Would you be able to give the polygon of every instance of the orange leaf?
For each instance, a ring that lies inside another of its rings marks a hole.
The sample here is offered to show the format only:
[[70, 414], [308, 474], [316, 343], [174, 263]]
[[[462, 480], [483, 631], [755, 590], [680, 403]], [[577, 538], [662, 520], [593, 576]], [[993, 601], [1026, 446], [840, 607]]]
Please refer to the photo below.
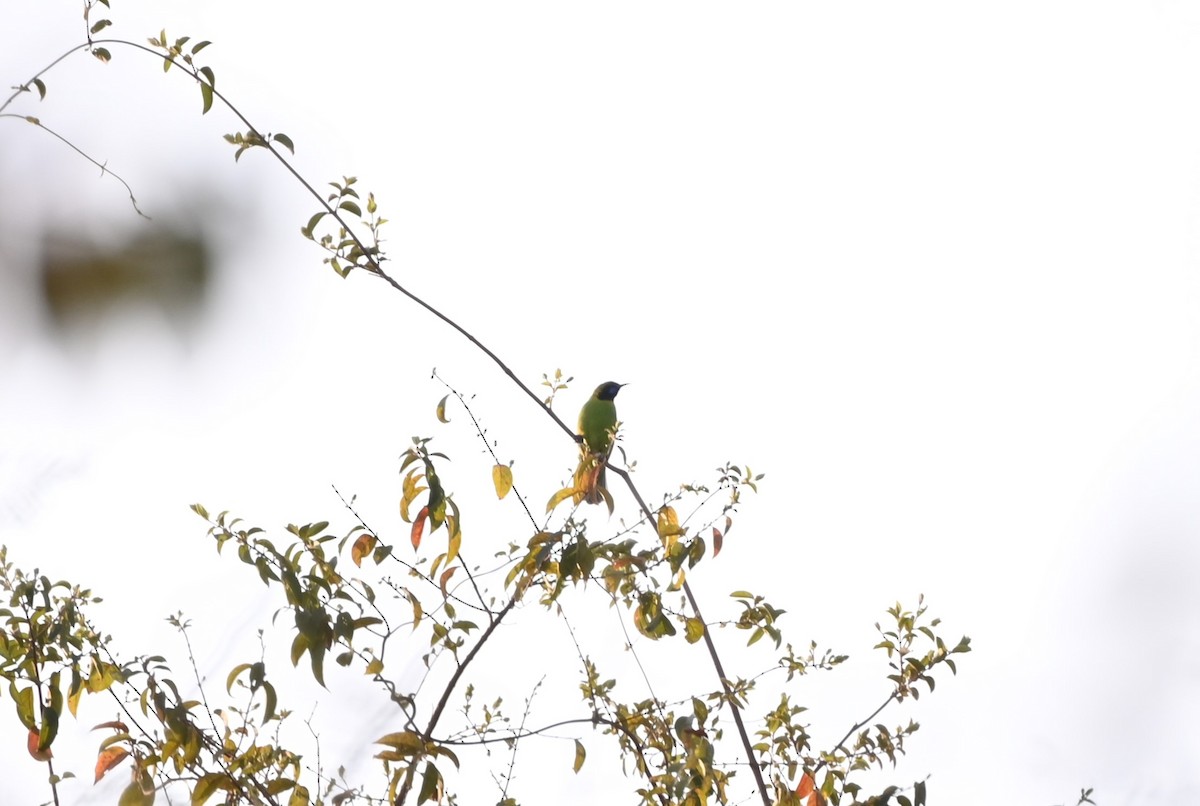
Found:
[[42, 761], [49, 761], [52, 757], [52, 753], [49, 747], [39, 751], [40, 737], [39, 731], [35, 730], [30, 730], [28, 734], [27, 747], [29, 753], [35, 760]]
[[450, 578], [456, 571], [458, 566], [455, 566], [444, 571], [440, 578], [439, 583], [444, 598], [448, 597], [447, 588], [447, 584]]
[[94, 782], [98, 782], [105, 774], [116, 766], [128, 756], [128, 751], [120, 747], [109, 747], [98, 754], [95, 770], [95, 777]]
[[355, 541], [352, 547], [352, 559], [357, 567], [361, 567], [361, 562], [364, 556], [368, 555], [374, 550], [376, 539], [374, 535], [363, 533]]
[[815, 791], [815, 782], [810, 773], [806, 771], [801, 777], [796, 790], [796, 793], [801, 799], [810, 795]]
[[424, 506], [420, 511], [414, 520], [411, 532], [411, 540], [414, 550], [418, 549], [422, 539], [425, 523], [428, 517], [429, 511], [428, 506]]
[[715, 558], [721, 551], [723, 544], [723, 534], [715, 527], [713, 527], [712, 532], [714, 548], [713, 557]]
[[110, 722], [105, 722], [95, 725], [91, 730], [95, 730], [111, 728], [121, 732], [128, 732], [128, 727], [124, 722], [118, 721], [108, 721]]

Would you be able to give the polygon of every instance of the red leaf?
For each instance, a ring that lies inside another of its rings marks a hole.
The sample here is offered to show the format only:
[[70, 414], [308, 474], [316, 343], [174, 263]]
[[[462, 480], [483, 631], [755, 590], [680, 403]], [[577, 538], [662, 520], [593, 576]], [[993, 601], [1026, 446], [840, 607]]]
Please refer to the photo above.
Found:
[[713, 527], [712, 532], [714, 549], [713, 554], [714, 559], [720, 552], [723, 545], [723, 534], [715, 527]]
[[414, 550], [418, 549], [422, 539], [425, 523], [428, 517], [429, 511], [428, 506], [424, 506], [420, 511], [414, 520], [411, 532], [411, 540]]
[[802, 775], [797, 787], [796, 793], [800, 798], [804, 798], [812, 794], [815, 790], [815, 782], [811, 775], [806, 771]]
[[28, 752], [35, 760], [42, 761], [49, 761], [52, 757], [52, 753], [50, 748], [48, 747], [43, 750], [39, 750], [40, 738], [39, 731], [35, 730], [30, 730], [28, 734], [27, 745]]

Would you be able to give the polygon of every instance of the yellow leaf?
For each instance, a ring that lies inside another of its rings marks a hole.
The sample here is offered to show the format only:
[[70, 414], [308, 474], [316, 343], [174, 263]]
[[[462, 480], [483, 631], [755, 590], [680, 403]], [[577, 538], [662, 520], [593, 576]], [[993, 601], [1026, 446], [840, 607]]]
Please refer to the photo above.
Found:
[[573, 767], [574, 772], [578, 773], [584, 764], [586, 757], [586, 751], [582, 743], [577, 738], [575, 741], [575, 757]]
[[658, 511], [657, 526], [658, 533], [667, 548], [672, 547], [677, 541], [678, 536], [686, 532], [680, 525], [676, 511], [671, 506], [664, 506]]
[[492, 470], [493, 481], [499, 499], [503, 499], [511, 491], [513, 484], [513, 475], [510, 467], [502, 464], [496, 464]]
[[367, 533], [363, 533], [355, 541], [352, 547], [352, 559], [356, 567], [361, 567], [361, 562], [364, 556], [369, 555], [374, 549], [376, 542], [375, 536]]
[[450, 522], [450, 528], [451, 536], [448, 542], [448, 548], [445, 563], [448, 567], [457, 557], [461, 547], [462, 537], [461, 531], [458, 527], [457, 520], [452, 518], [452, 516], [448, 516], [446, 520]]
[[191, 806], [201, 806], [206, 802], [219, 790], [230, 790], [234, 784], [225, 773], [207, 773], [198, 780], [193, 790], [191, 801]]
[[415, 755], [423, 752], [425, 745], [419, 735], [412, 731], [403, 731], [388, 734], [375, 741], [375, 743], [390, 746], [400, 753], [406, 755]]
[[446, 405], [449, 395], [445, 395], [438, 403], [436, 412], [438, 420], [443, 423], [448, 423], [450, 422], [446, 416]]
[[572, 498], [576, 491], [575, 487], [566, 487], [557, 492], [550, 500], [547, 505], [546, 511], [551, 512], [561, 503], [565, 500]]

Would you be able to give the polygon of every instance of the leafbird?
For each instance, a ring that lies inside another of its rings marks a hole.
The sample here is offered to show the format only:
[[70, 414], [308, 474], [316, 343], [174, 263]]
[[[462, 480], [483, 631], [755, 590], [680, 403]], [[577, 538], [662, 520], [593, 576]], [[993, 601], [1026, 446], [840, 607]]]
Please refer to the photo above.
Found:
[[610, 381], [599, 385], [580, 411], [578, 428], [582, 441], [580, 445], [581, 457], [574, 479], [575, 493], [572, 499], [576, 505], [584, 501], [590, 504], [599, 504], [605, 499], [607, 491], [605, 485], [605, 466], [612, 449], [617, 423], [617, 414], [614, 400], [623, 384]]

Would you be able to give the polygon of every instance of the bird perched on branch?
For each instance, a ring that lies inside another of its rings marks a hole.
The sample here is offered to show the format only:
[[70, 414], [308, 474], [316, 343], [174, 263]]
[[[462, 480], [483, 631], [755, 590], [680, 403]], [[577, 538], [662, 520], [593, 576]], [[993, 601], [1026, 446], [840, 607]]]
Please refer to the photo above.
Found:
[[574, 479], [575, 492], [573, 498], [575, 505], [585, 501], [590, 504], [598, 504], [608, 498], [611, 510], [611, 500], [605, 485], [605, 467], [613, 445], [617, 423], [617, 414], [614, 400], [623, 384], [610, 381], [599, 385], [580, 411], [578, 428], [582, 441], [580, 445], [581, 457]]

